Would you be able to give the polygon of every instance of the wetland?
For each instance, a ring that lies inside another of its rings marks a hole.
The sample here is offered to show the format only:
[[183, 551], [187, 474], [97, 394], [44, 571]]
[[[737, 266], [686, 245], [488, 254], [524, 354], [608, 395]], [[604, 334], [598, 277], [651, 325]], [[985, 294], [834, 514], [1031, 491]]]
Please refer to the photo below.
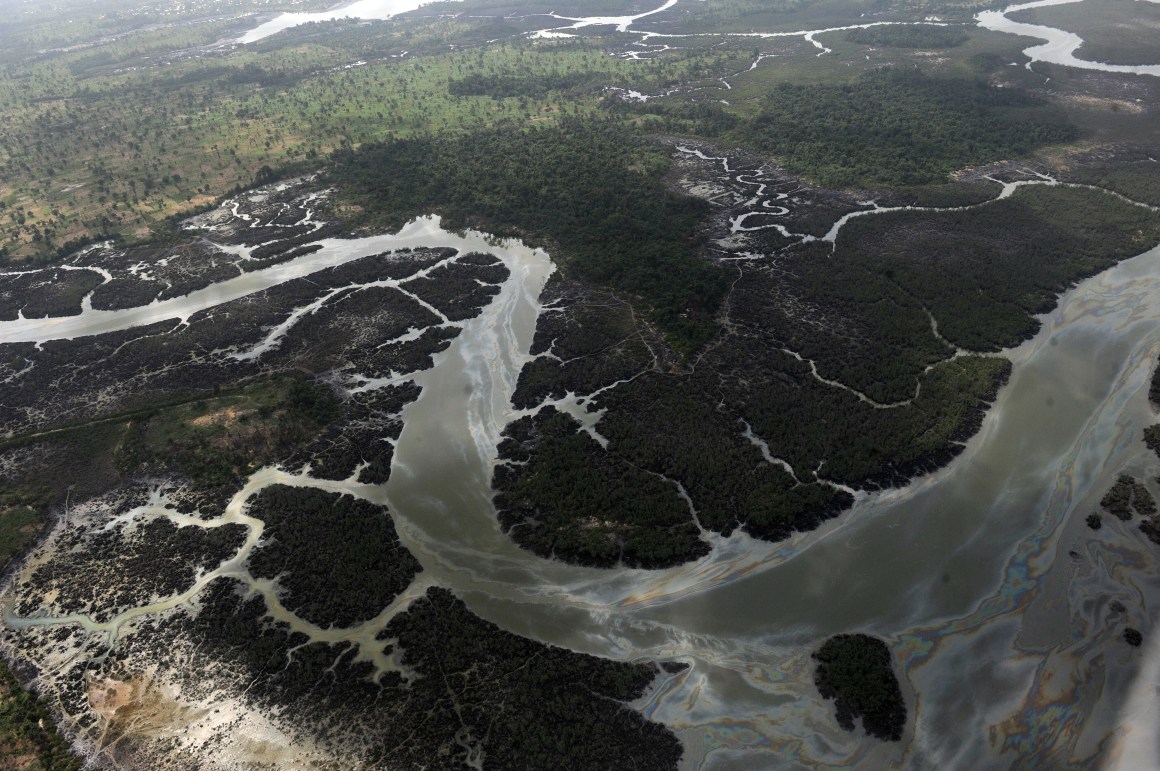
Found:
[[[50, 716], [20, 751], [58, 759], [65, 740], [94, 767], [159, 769], [358, 765], [373, 768], [1144, 767], [1156, 764], [1157, 475], [1155, 385], [1160, 343], [1160, 218], [1153, 166], [1159, 156], [1149, 62], [1098, 69], [1040, 56], [971, 2], [938, 3], [943, 20], [929, 23], [905, 3], [602, 2], [580, 10], [462, 0], [374, 21], [321, 20], [131, 75], [202, 110], [166, 138], [188, 151], [206, 115], [238, 144], [210, 149], [193, 197], [149, 159], [156, 149], [109, 135], [120, 170], [94, 167], [116, 219], [94, 221], [88, 192], [57, 199], [53, 222], [84, 226], [47, 237], [33, 180], [61, 145], [3, 159], [23, 179], [2, 198], [11, 221], [0, 288], [0, 513], [7, 552], [0, 650], [42, 705], [20, 707], [25, 723]], [[335, 100], [287, 136], [270, 133], [270, 111], [333, 84]], [[16, 150], [29, 123], [13, 122], [3, 137]], [[110, 60], [127, 53], [120, 37], [100, 44]], [[154, 42], [189, 42], [169, 27]]]

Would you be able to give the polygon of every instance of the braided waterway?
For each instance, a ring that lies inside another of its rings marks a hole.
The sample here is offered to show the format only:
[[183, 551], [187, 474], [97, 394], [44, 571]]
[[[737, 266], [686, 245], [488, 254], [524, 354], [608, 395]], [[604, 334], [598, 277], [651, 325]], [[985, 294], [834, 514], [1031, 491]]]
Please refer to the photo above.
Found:
[[[328, 241], [314, 254], [141, 310], [87, 311], [78, 317], [0, 322], [0, 339], [37, 341], [130, 328], [162, 318], [186, 318], [198, 310], [358, 257], [405, 247], [446, 247], [497, 254], [511, 272], [501, 291], [427, 371], [412, 375], [423, 395], [405, 409], [390, 481], [384, 486], [316, 480], [267, 468], [256, 473], [215, 524], [238, 522], [252, 528], [242, 552], [202, 578], [191, 591], [98, 624], [86, 618], [16, 618], [8, 608], [4, 619], [12, 628], [75, 623], [115, 642], [120, 624], [189, 601], [215, 575], [233, 575], [273, 599], [273, 587], [248, 577], [243, 562], [262, 531], [241, 505], [265, 486], [281, 482], [345, 492], [389, 505], [404, 543], [424, 566], [417, 583], [380, 617], [353, 630], [321, 630], [303, 623], [272, 601], [273, 613], [313, 638], [367, 643], [400, 607], [430, 584], [450, 587], [486, 619], [531, 638], [617, 659], [677, 658], [693, 665], [636, 706], [678, 731], [686, 746], [687, 767], [809, 767], [821, 764], [866, 767], [994, 767], [1037, 756], [1046, 766], [1091, 766], [1117, 758], [1125, 769], [1157, 765], [1157, 667], [1148, 668], [1159, 578], [1153, 548], [1134, 527], [1110, 520], [1100, 532], [1089, 531], [1082, 522], [1121, 469], [1152, 480], [1160, 466], [1140, 442], [1140, 430], [1154, 420], [1146, 399], [1150, 369], [1160, 347], [1160, 248], [1126, 261], [1067, 292], [1036, 337], [1008, 353], [1015, 371], [978, 433], [950, 466], [906, 488], [861, 496], [852, 511], [812, 532], [778, 544], [712, 536], [713, 551], [699, 562], [664, 571], [586, 569], [541, 559], [515, 546], [497, 526], [489, 488], [500, 432], [515, 415], [510, 399], [534, 334], [540, 291], [553, 268], [546, 253], [478, 233], [452, 234], [427, 217], [392, 235]], [[880, 743], [840, 729], [813, 687], [810, 654], [827, 635], [867, 631], [890, 642], [911, 713], [902, 743]], [[1118, 638], [1125, 624], [1146, 630], [1144, 649], [1131, 649]], [[362, 651], [381, 670], [393, 667], [387, 658]]]

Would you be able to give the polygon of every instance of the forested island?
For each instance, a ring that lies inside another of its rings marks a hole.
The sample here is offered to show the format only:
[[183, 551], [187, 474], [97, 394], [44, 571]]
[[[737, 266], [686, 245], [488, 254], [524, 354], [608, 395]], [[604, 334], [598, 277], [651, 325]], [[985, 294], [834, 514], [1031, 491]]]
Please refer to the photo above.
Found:
[[859, 719], [866, 734], [887, 741], [900, 741], [907, 721], [906, 706], [893, 668], [889, 649], [882, 640], [863, 634], [838, 635], [827, 640], [813, 656], [817, 662], [815, 683], [823, 698], [835, 700], [837, 722], [845, 729], [851, 731], [855, 729], [855, 719]]

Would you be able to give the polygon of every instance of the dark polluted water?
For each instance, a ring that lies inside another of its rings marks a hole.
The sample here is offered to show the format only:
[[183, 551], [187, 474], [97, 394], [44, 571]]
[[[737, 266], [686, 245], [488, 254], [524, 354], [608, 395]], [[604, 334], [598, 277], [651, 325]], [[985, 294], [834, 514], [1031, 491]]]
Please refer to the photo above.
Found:
[[[689, 767], [954, 766], [1000, 767], [1037, 758], [1053, 767], [1087, 767], [1126, 751], [1145, 767], [1153, 766], [1156, 743], [1136, 741], [1157, 714], [1149, 699], [1157, 674], [1139, 669], [1149, 650], [1129, 648], [1118, 638], [1125, 625], [1149, 629], [1157, 578], [1153, 547], [1133, 525], [1114, 523], [1092, 532], [1082, 522], [1122, 469], [1151, 480], [1160, 466], [1141, 443], [1141, 429], [1153, 420], [1145, 392], [1160, 343], [1160, 249], [1155, 249], [1084, 282], [1064, 295], [1035, 338], [1008, 353], [1015, 370], [980, 431], [951, 465], [907, 488], [864, 497], [842, 518], [788, 543], [769, 545], [740, 536], [715, 540], [714, 553], [697, 563], [666, 571], [596, 571], [547, 562], [514, 547], [498, 530], [487, 489], [498, 431], [511, 416], [508, 400], [521, 357], [503, 351], [511, 343], [526, 352], [535, 318], [533, 292], [512, 293], [531, 309], [483, 315], [480, 330], [466, 332], [426, 377], [424, 396], [408, 410], [388, 496], [414, 548], [439, 583], [455, 587], [483, 617], [536, 639], [615, 658], [664, 657], [692, 662], [692, 670], [669, 680], [642, 708], [682, 733]], [[827, 635], [867, 631], [889, 640], [902, 675], [911, 717], [903, 742], [881, 744], [841, 730], [813, 688], [810, 654]]]
[[[1010, 352], [1014, 372], [978, 433], [950, 466], [904, 489], [860, 496], [853, 510], [816, 531], [775, 545], [740, 536], [712, 537], [713, 552], [701, 561], [666, 571], [599, 571], [546, 561], [516, 547], [498, 528], [489, 485], [501, 428], [516, 416], [510, 402], [520, 368], [527, 361], [543, 286], [553, 269], [547, 253], [475, 233], [447, 234], [434, 219], [422, 219], [395, 235], [326, 243], [315, 256], [186, 297], [171, 307], [84, 315], [67, 320], [0, 322], [0, 335], [31, 340], [137, 326], [159, 312], [180, 318], [204, 306], [365, 254], [425, 245], [495, 253], [511, 271], [498, 296], [416, 380], [425, 390], [405, 411], [390, 481], [383, 487], [313, 480], [264, 469], [252, 476], [246, 495], [277, 481], [344, 491], [390, 504], [402, 539], [425, 567], [409, 597], [434, 584], [454, 588], [478, 614], [514, 632], [548, 643], [619, 659], [677, 659], [693, 666], [668, 678], [637, 707], [681, 734], [688, 768], [979, 767], [1091, 768], [1118, 759], [1125, 768], [1157, 767], [1159, 657], [1151, 632], [1159, 586], [1155, 548], [1134, 526], [1108, 517], [1098, 532], [1083, 523], [1121, 470], [1152, 483], [1160, 464], [1141, 443], [1141, 430], [1153, 421], [1146, 390], [1160, 343], [1160, 247], [1123, 263], [1064, 294], [1036, 337]], [[830, 634], [855, 631], [877, 634], [890, 644], [911, 714], [902, 742], [884, 743], [842, 730], [813, 686], [810, 654]], [[302, 628], [309, 635], [370, 641], [380, 620], [353, 631]], [[1127, 625], [1144, 631], [1144, 647], [1132, 649], [1119, 638]], [[60, 623], [64, 619], [16, 619], [9, 612], [5, 621], [14, 628]], [[162, 612], [181, 598], [129, 612], [133, 618]], [[120, 620], [97, 629], [91, 630], [115, 638]], [[202, 580], [244, 561], [242, 554]]]

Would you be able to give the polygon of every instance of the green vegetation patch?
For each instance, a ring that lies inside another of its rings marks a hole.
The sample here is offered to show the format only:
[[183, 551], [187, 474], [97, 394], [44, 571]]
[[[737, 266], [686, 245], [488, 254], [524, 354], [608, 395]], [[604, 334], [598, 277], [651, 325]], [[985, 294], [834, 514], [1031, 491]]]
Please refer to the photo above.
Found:
[[1001, 191], [1001, 185], [996, 182], [975, 182], [968, 183], [958, 182], [942, 184], [932, 184], [897, 188], [895, 191], [907, 205], [937, 208], [963, 207], [984, 203], [995, 199]]
[[30, 485], [0, 484], [0, 569], [34, 539], [44, 522], [51, 493], [47, 488]]
[[21, 464], [20, 480], [5, 490], [19, 491], [20, 496], [29, 495], [27, 504], [46, 519], [50, 508], [61, 505], [71, 496], [73, 500], [82, 500], [105, 492], [119, 482], [120, 474], [114, 463], [114, 455], [127, 430], [126, 421], [102, 421], [70, 427], [41, 436], [20, 436], [0, 443], [0, 457], [9, 457]]
[[846, 25], [868, 13], [880, 14], [889, 11], [888, 4], [875, 0], [706, 0], [679, 9], [679, 13], [665, 26], [665, 30], [690, 34], [716, 32], [793, 31], [825, 28]]
[[530, 352], [535, 358], [522, 368], [512, 405], [520, 409], [535, 409], [546, 401], [564, 399], [569, 391], [578, 394], [593, 393], [608, 384], [629, 379], [654, 363], [654, 350], [663, 350], [663, 342], [654, 330], [641, 328], [630, 304], [610, 292], [594, 290], [574, 282], [567, 282], [553, 275], [541, 294], [540, 301], [545, 308], [555, 306], [562, 309], [557, 312], [543, 313], [537, 318], [535, 336]]
[[541, 74], [498, 73], [490, 74], [475, 72], [460, 78], [448, 80], [448, 92], [453, 96], [487, 96], [497, 99], [527, 97], [542, 98], [554, 91], [561, 91], [599, 86], [607, 74], [598, 72], [582, 72]]
[[900, 741], [907, 718], [907, 710], [893, 666], [890, 650], [883, 641], [865, 634], [841, 634], [830, 638], [811, 657], [818, 662], [815, 674], [815, 684], [823, 698], [835, 700], [837, 722], [843, 728], [852, 732], [855, 727], [854, 720], [860, 717], [866, 734], [883, 740]]
[[299, 376], [286, 377], [249, 384], [239, 394], [201, 400], [156, 411], [133, 421], [117, 455], [118, 466], [127, 474], [151, 473], [161, 469], [178, 469], [198, 485], [213, 487], [229, 484], [271, 461], [287, 455], [341, 415], [343, 407], [328, 387]]
[[726, 289], [726, 274], [697, 255], [695, 230], [708, 208], [705, 202], [673, 195], [662, 181], [670, 163], [666, 150], [616, 122], [568, 118], [557, 128], [488, 130], [465, 137], [415, 138], [365, 146], [360, 150], [336, 153], [334, 176], [364, 209], [366, 221], [397, 226], [416, 215], [439, 211], [451, 227], [474, 226], [499, 235], [517, 235], [549, 245], [558, 264], [572, 277], [642, 297], [674, 346], [687, 351], [696, 348], [717, 333], [713, 317]]
[[920, 71], [887, 68], [867, 73], [853, 84], [807, 86], [782, 83], [773, 88], [762, 110], [742, 133], [749, 142], [779, 158], [787, 168], [827, 187], [868, 186], [907, 186], [943, 180], [952, 170], [1002, 158], [1025, 155], [1039, 146], [1076, 140], [1079, 131], [1057, 110], [1019, 90], [994, 88], [982, 80], [930, 76]]
[[[882, 403], [898, 403], [914, 397], [917, 379], [930, 367], [948, 358], [954, 352], [931, 332], [930, 318], [920, 302], [869, 261], [849, 260], [844, 252], [832, 257], [825, 243], [808, 244], [787, 261], [796, 275], [788, 279], [779, 273], [758, 274], [739, 286], [731, 298], [732, 320], [754, 327], [763, 328], [801, 356], [816, 362], [821, 375], [849, 386]], [[785, 312], [782, 307], [787, 289], [824, 309], [826, 317], [835, 321], [820, 325], [809, 315]]]
[[421, 570], [419, 563], [400, 542], [387, 509], [354, 497], [315, 489], [276, 485], [266, 488], [248, 504], [248, 513], [264, 522], [263, 544], [251, 554], [247, 565], [255, 578], [275, 578], [283, 591], [285, 607], [303, 619], [323, 627], [333, 626], [346, 627], [372, 619], [386, 608]]
[[40, 528], [42, 520], [37, 511], [26, 506], [0, 508], [0, 564], [4, 564], [32, 540]]
[[741, 407], [756, 431], [806, 479], [815, 468], [827, 479], [863, 488], [900, 486], [916, 475], [928, 473], [946, 464], [961, 451], [961, 444], [976, 433], [988, 407], [1010, 375], [1011, 362], [999, 357], [963, 356], [937, 364], [921, 378], [921, 392], [910, 405], [893, 409], [878, 409], [865, 404], [846, 393], [802, 375], [797, 387], [788, 387], [772, 377], [745, 396]]
[[1109, 151], [1095, 151], [1069, 159], [1066, 179], [1089, 184], [1119, 193], [1131, 199], [1160, 207], [1160, 170], [1153, 155], [1160, 154], [1160, 150], [1153, 148], [1134, 149], [1114, 148]]
[[[7, 768], [26, 769], [30, 771], [79, 771], [83, 762], [71, 753], [67, 741], [57, 731], [48, 709], [32, 692], [24, 690], [6, 664], [0, 659], [0, 764]], [[20, 488], [7, 485], [0, 489], [0, 569], [4, 568], [17, 553], [31, 542], [43, 525], [43, 515], [38, 511], [50, 494], [46, 489]]]
[[[708, 376], [704, 382], [651, 372], [608, 392], [599, 405], [608, 409], [598, 428], [609, 440], [609, 448], [634, 465], [680, 482], [692, 501], [703, 527], [729, 536], [737, 527], [757, 538], [775, 541], [816, 528], [823, 521], [835, 516], [854, 502], [848, 493], [823, 485], [798, 483], [789, 472], [777, 464], [764, 462], [760, 449], [745, 436], [741, 416], [729, 414], [735, 409], [750, 417], [746, 391], [730, 382], [731, 377]], [[770, 370], [782, 357], [748, 345], [746, 374], [761, 405], [795, 423], [794, 432], [802, 435], [805, 423], [797, 415], [799, 393], [791, 386], [786, 389], [787, 372]], [[812, 479], [803, 462], [801, 480]], [[751, 416], [757, 436], [766, 436]], [[810, 470], [818, 467], [818, 458], [811, 458]]]
[[850, 30], [844, 37], [847, 41], [865, 45], [900, 48], [922, 49], [949, 48], [961, 45], [969, 39], [969, 35], [960, 28], [925, 25], [888, 25]]
[[67, 741], [57, 731], [49, 711], [35, 695], [22, 689], [16, 678], [4, 663], [0, 660], [0, 764], [5, 768], [27, 771], [81, 771], [83, 761], [71, 753]]
[[1057, 7], [1030, 8], [1017, 12], [1010, 17], [1016, 21], [1050, 26], [1078, 34], [1084, 41], [1075, 55], [1081, 59], [1119, 65], [1143, 65], [1160, 63], [1160, 39], [1157, 34], [1157, 27], [1160, 23], [1160, 8], [1153, 3], [1133, 0], [1102, 0], [1098, 3], [1075, 3]]
[[387, 23], [365, 24], [356, 20], [303, 26], [259, 42], [209, 56], [190, 56], [189, 48], [213, 41], [199, 37], [209, 27], [190, 25], [162, 30], [146, 54], [128, 38], [93, 48], [33, 58], [12, 66], [0, 83], [0, 257], [38, 262], [62, 258], [64, 248], [109, 234], [134, 242], [171, 232], [169, 218], [211, 206], [222, 195], [277, 174], [315, 171], [330, 150], [398, 137], [470, 133], [488, 126], [553, 124], [563, 114], [586, 114], [598, 109], [603, 87], [613, 85], [653, 93], [680, 83], [742, 69], [746, 62], [734, 52], [683, 47], [646, 62], [608, 56], [600, 41], [538, 41], [520, 37], [519, 30], [496, 20], [467, 18], [460, 7], [443, 18], [396, 18]]

